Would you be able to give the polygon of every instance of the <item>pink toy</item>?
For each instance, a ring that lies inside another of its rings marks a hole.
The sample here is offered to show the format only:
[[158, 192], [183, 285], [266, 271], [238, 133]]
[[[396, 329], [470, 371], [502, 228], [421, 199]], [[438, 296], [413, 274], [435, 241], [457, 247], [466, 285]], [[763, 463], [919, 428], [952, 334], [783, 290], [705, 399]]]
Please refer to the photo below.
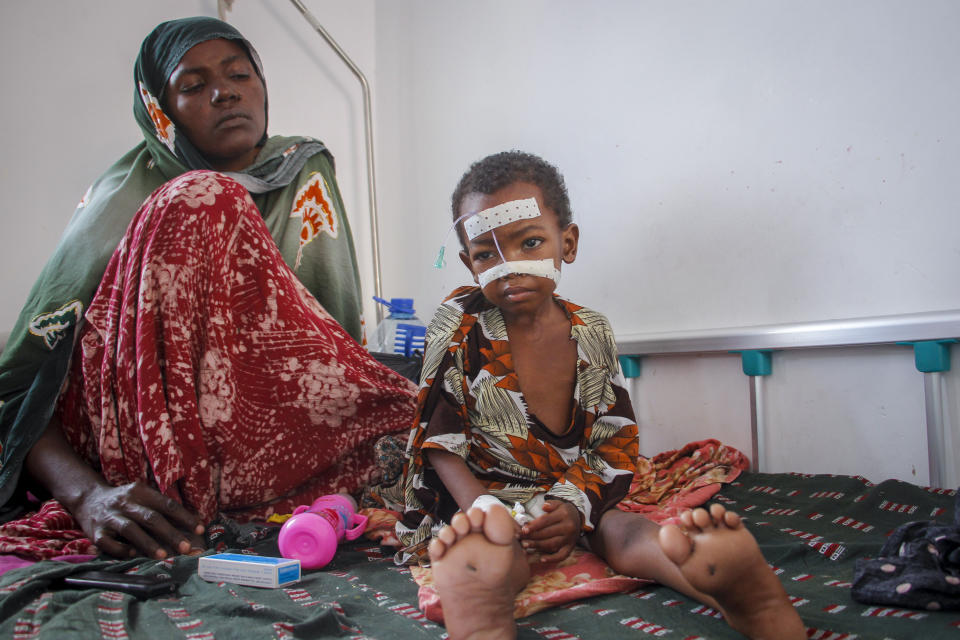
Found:
[[335, 555], [339, 541], [344, 538], [354, 540], [364, 532], [368, 518], [355, 512], [355, 504], [351, 498], [343, 494], [333, 494], [319, 497], [309, 508], [304, 505], [297, 507], [290, 518], [283, 524], [279, 536], [279, 549], [283, 557], [299, 559], [303, 568], [310, 569], [320, 568], [328, 564]]

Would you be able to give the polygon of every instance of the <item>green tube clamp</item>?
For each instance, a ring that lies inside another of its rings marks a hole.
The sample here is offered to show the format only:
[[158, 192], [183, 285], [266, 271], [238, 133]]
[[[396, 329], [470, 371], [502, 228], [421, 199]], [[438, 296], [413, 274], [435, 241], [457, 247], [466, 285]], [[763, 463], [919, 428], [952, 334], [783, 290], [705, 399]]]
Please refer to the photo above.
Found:
[[640, 376], [641, 366], [641, 356], [637, 355], [625, 355], [618, 358], [621, 369], [625, 378], [636, 378]]
[[729, 353], [739, 353], [741, 356], [743, 373], [749, 376], [764, 376], [772, 374], [772, 350], [746, 350], [742, 351], [732, 351]]
[[950, 354], [950, 345], [959, 341], [955, 339], [941, 339], [928, 341], [906, 342], [898, 342], [899, 345], [912, 346], [914, 350], [915, 364], [918, 371], [926, 373], [931, 372], [945, 372], [951, 369]]

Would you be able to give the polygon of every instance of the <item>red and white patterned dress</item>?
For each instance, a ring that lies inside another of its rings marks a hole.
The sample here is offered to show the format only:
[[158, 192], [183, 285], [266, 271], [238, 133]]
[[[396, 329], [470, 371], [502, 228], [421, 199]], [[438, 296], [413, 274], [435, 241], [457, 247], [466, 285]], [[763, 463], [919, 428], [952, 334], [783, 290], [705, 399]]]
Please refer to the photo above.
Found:
[[415, 409], [412, 383], [373, 360], [316, 301], [283, 260], [254, 203], [242, 186], [219, 173], [198, 171], [185, 174], [163, 185], [143, 203], [110, 261], [100, 286], [88, 309], [59, 411], [65, 434], [72, 445], [114, 485], [137, 480], [149, 482], [208, 521], [220, 513], [242, 520], [288, 512], [320, 495], [341, 490], [356, 491], [377, 470], [372, 444], [383, 435], [409, 429]]

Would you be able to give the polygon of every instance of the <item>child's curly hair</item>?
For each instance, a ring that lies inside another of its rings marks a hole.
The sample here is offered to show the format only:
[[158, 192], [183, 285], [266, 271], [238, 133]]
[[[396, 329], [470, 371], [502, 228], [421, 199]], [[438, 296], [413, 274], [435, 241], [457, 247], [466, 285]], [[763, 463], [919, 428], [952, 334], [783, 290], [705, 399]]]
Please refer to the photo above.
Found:
[[[544, 198], [544, 204], [556, 213], [560, 227], [564, 228], [572, 222], [572, 213], [568, 195], [564, 180], [557, 168], [536, 155], [516, 150], [511, 150], [490, 155], [476, 162], [463, 174], [451, 198], [453, 219], [457, 220], [460, 216], [460, 209], [463, 199], [470, 193], [491, 194], [515, 182], [525, 182], [533, 184], [540, 188]], [[458, 233], [463, 244], [463, 233]]]

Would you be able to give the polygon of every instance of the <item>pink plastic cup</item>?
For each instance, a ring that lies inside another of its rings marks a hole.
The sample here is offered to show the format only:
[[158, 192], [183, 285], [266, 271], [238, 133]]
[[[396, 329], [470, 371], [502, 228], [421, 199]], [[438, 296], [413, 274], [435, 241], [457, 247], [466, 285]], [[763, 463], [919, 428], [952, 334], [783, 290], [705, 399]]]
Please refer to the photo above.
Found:
[[305, 505], [297, 507], [282, 527], [277, 541], [282, 557], [300, 559], [302, 568], [313, 569], [324, 567], [334, 558], [340, 539], [353, 540], [360, 536], [366, 528], [367, 517], [355, 513], [352, 501], [341, 493], [319, 497], [309, 508]]

